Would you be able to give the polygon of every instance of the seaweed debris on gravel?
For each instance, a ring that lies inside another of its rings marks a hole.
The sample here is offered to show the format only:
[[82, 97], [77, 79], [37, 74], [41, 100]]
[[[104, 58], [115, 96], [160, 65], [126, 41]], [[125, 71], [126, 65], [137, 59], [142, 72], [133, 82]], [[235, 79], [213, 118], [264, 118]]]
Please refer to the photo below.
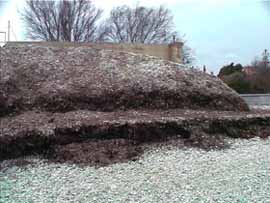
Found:
[[[212, 150], [207, 152], [203, 150], [192, 148], [187, 148], [179, 149], [178, 147], [168, 146], [155, 147], [149, 146], [147, 152], [137, 161], [130, 161], [126, 163], [118, 163], [105, 167], [101, 167], [97, 168], [88, 166], [81, 167], [74, 164], [60, 163], [48, 163], [36, 158], [25, 158], [25, 160], [33, 163], [22, 168], [15, 165], [11, 165], [0, 172], [0, 203], [7, 203], [30, 202], [36, 203], [43, 202], [55, 202], [59, 203], [74, 202], [89, 203], [87, 202], [104, 203], [116, 203], [120, 202], [133, 203], [137, 202], [144, 203], [158, 203], [177, 202], [188, 203], [192, 202], [209, 203], [214, 203], [265, 202], [269, 202], [270, 196], [269, 189], [270, 191], [270, 139], [265, 139], [253, 138], [248, 140], [244, 139], [228, 139], [227, 142], [231, 143], [231, 148], [223, 150]], [[0, 164], [3, 166], [8, 164], [11, 160], [6, 160]]]

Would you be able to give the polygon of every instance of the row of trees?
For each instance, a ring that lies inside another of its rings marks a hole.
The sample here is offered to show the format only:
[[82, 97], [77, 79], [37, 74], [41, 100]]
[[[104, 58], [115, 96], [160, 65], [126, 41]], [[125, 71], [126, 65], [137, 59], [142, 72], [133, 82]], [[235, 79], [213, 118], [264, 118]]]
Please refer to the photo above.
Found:
[[[175, 31], [171, 11], [163, 6], [157, 8], [143, 7], [138, 4], [134, 7], [123, 6], [117, 7], [112, 9], [108, 18], [106, 19], [102, 18], [102, 10], [95, 7], [95, 5], [89, 0], [63, 0], [53, 1], [31, 0], [26, 2], [26, 6], [22, 14], [23, 19], [26, 24], [27, 32], [29, 38], [33, 39], [51, 41], [68, 41], [91, 42], [140, 43], [147, 43], [151, 44], [160, 43], [168, 43], [172, 41], [172, 39], [180, 40], [179, 34]], [[184, 63], [191, 63], [194, 58], [190, 48], [184, 46]]]
[[262, 55], [261, 58], [255, 58], [251, 63], [251, 64], [243, 67], [241, 64], [236, 64], [232, 63], [229, 65], [222, 67], [218, 75], [218, 77], [219, 77], [233, 89], [237, 91], [239, 93], [270, 93], [270, 56], [268, 51], [264, 50]]

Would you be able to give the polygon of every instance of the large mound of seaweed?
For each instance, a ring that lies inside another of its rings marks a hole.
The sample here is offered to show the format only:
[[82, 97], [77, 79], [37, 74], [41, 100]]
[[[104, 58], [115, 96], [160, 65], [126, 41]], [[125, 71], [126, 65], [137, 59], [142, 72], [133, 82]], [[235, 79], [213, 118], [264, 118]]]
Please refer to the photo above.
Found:
[[221, 110], [244, 111], [249, 109], [244, 101], [232, 90], [216, 77], [209, 75], [197, 70], [191, 70], [182, 65], [163, 60], [149, 56], [91, 48], [92, 47], [53, 47], [30, 44], [13, 44], [5, 47], [1, 49], [0, 58], [1, 62], [0, 73], [0, 114], [5, 114], [13, 112], [20, 112], [28, 110], [38, 110], [54, 112], [66, 112], [79, 109], [101, 111], [109, 111], [135, 109], [170, 109], [174, 108], [193, 109], [204, 109]]
[[259, 113], [251, 112], [246, 104], [239, 95], [214, 76], [209, 75], [197, 70], [190, 69], [183, 65], [174, 63], [149, 56], [85, 47], [67, 47], [47, 46], [36, 44], [18, 44], [14, 43], [0, 49], [0, 160], [19, 157], [31, 154], [40, 154], [45, 155], [54, 161], [81, 163], [96, 165], [102, 165], [136, 159], [143, 151], [143, 143], [163, 142], [175, 144], [180, 147], [185, 146], [200, 147], [206, 149], [225, 147], [224, 136], [249, 138], [255, 136], [268, 137], [270, 117], [268, 112]]

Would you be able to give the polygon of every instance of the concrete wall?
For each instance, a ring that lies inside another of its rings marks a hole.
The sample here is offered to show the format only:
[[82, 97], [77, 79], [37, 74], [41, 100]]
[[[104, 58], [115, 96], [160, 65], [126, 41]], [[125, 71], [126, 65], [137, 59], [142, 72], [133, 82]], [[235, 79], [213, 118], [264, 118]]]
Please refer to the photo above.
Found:
[[270, 94], [241, 94], [240, 96], [246, 101], [249, 106], [270, 106]]
[[67, 47], [71, 46], [74, 47], [84, 46], [102, 49], [109, 49], [117, 51], [122, 51], [126, 52], [139, 53], [152, 56], [158, 57], [162, 59], [167, 60], [178, 63], [182, 63], [182, 49], [183, 43], [179, 42], [175, 42], [167, 45], [168, 44], [133, 44], [125, 43], [121, 44], [109, 43], [81, 43], [75, 42], [77, 43], [71, 42], [8, 42], [6, 46], [10, 45], [23, 44], [37, 44], [47, 46]]

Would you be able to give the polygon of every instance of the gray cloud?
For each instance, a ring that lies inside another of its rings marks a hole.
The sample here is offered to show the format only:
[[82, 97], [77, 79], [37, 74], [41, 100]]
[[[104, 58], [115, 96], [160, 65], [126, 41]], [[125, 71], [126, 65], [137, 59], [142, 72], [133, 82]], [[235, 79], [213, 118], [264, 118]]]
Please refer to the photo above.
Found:
[[0, 12], [2, 12], [7, 3], [7, 1], [1, 0], [0, 1]]

